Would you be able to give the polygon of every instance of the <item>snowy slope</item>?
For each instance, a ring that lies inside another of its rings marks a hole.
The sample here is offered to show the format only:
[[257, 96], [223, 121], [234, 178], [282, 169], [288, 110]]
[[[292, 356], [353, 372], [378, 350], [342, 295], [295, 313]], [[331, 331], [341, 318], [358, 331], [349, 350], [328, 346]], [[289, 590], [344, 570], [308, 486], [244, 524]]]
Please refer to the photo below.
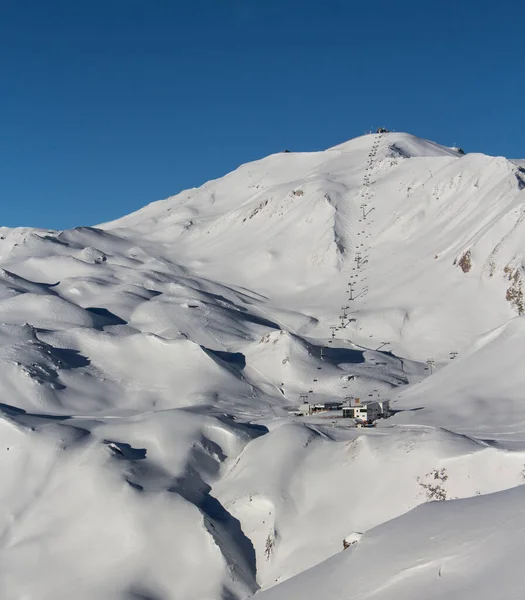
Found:
[[[0, 424], [1, 436], [0, 598], [7, 600], [72, 598], [112, 600], [152, 599], [239, 600], [284, 580], [268, 598], [341, 597], [398, 594], [413, 586], [415, 598], [445, 589], [459, 598], [471, 598], [468, 576], [444, 578], [442, 588], [432, 586], [434, 567], [415, 570], [435, 519], [449, 519], [433, 561], [479, 537], [504, 507], [518, 519], [525, 460], [525, 405], [522, 398], [523, 299], [525, 175], [523, 162], [460, 152], [405, 133], [363, 136], [322, 152], [277, 154], [243, 166], [223, 178], [150, 205], [115, 222], [63, 231], [0, 228]], [[330, 414], [307, 418], [289, 416], [305, 394], [311, 400], [392, 398], [396, 415], [373, 430], [359, 430]], [[417, 530], [397, 558], [389, 552], [405, 527]], [[357, 548], [340, 555], [343, 539], [352, 532], [365, 533]], [[334, 574], [330, 597], [318, 591], [328, 572]], [[505, 535], [497, 535], [498, 562], [506, 551]], [[471, 499], [416, 508], [432, 499]], [[481, 580], [466, 550], [460, 553], [477, 579]], [[508, 552], [522, 542], [513, 530]], [[349, 583], [346, 568], [363, 574]], [[366, 570], [362, 565], [380, 561], [382, 567]], [[522, 580], [510, 577], [510, 592]]]
[[401, 392], [397, 397], [395, 408], [404, 410], [394, 419], [399, 422], [430, 423], [438, 421], [444, 426], [482, 437], [494, 437], [511, 441], [515, 438], [521, 441], [525, 421], [523, 411], [523, 374], [522, 367], [525, 319], [522, 315], [479, 337], [469, 350], [431, 377]]
[[523, 597], [524, 575], [520, 566], [525, 542], [525, 518], [523, 507], [525, 489], [522, 487], [492, 495], [449, 502], [437, 502], [421, 506], [404, 516], [393, 520], [370, 531], [354, 546], [299, 576], [256, 596], [260, 600], [287, 600], [291, 598], [306, 600], [342, 600], [349, 597], [362, 599], [393, 600], [464, 598], [518, 600]]
[[329, 422], [322, 425], [284, 424], [258, 439], [247, 447], [233, 469], [214, 487], [214, 491], [227, 509], [240, 520], [246, 533], [254, 540], [257, 557], [259, 584], [266, 586], [290, 577], [341, 551], [343, 538], [352, 531], [362, 532], [400, 515], [433, 497], [428, 485], [434, 484], [434, 473], [443, 472], [443, 493], [447, 499], [468, 497], [517, 486], [523, 483], [524, 452], [504, 452], [489, 445], [443, 430], [431, 428], [399, 428], [386, 432], [356, 433], [357, 430], [330, 427]]
[[[511, 286], [519, 297], [522, 264], [521, 235], [525, 176], [514, 162], [476, 154], [462, 156], [447, 148], [403, 134], [383, 135], [369, 170], [366, 161], [375, 136], [364, 136], [327, 151], [305, 155], [279, 154], [245, 166], [222, 179], [150, 206], [135, 214], [105, 226], [107, 230], [145, 243], [160, 242], [164, 254], [205, 276], [254, 290], [271, 299], [289, 329], [328, 335], [328, 321], [344, 302], [346, 287], [353, 270], [356, 251], [370, 256], [356, 284], [357, 294], [367, 288], [366, 301], [353, 304], [368, 332], [364, 340], [359, 331], [350, 330], [353, 342], [388, 337], [393, 349], [404, 356], [447, 355], [450, 350], [462, 351], [476, 334], [496, 327], [518, 312], [518, 303], [505, 300]], [[465, 274], [459, 264], [467, 252], [469, 257], [470, 269]], [[297, 311], [316, 320], [307, 322], [292, 314]], [[469, 308], [476, 297], [477, 311]], [[363, 201], [367, 218], [361, 218]], [[425, 341], [418, 333], [426, 329]], [[371, 185], [362, 185], [367, 175]]]

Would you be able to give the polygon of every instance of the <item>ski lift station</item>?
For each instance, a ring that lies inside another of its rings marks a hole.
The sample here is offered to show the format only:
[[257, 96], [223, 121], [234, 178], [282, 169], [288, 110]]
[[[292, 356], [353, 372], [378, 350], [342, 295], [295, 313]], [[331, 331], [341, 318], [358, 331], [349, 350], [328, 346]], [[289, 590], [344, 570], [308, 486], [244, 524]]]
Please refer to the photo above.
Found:
[[342, 418], [349, 418], [364, 422], [372, 422], [382, 418], [388, 418], [391, 414], [389, 404], [389, 400], [373, 400], [361, 403], [360, 399], [356, 398], [350, 406], [345, 406], [340, 402], [331, 402], [312, 404], [308, 403], [304, 403], [299, 406], [297, 410], [291, 411], [297, 416], [306, 416], [331, 411], [342, 411]]
[[353, 405], [342, 408], [344, 418], [350, 418], [362, 421], [372, 422], [380, 418], [388, 418], [391, 414], [389, 404], [389, 400], [377, 400], [361, 403], [359, 399], [356, 398]]

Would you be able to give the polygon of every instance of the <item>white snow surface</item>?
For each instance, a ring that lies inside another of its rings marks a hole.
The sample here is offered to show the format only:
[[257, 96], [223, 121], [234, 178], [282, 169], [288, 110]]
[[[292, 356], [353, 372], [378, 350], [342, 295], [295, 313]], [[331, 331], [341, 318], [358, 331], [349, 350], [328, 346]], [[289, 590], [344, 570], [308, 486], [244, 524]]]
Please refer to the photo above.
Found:
[[[0, 228], [0, 596], [1, 600], [240, 600], [253, 596], [269, 600], [416, 599], [521, 600], [524, 581], [518, 563], [524, 550], [525, 429], [524, 312], [525, 161], [469, 154], [403, 133], [366, 135], [319, 153], [280, 153], [246, 165], [224, 177], [154, 204], [111, 223], [65, 231]], [[305, 395], [309, 401], [390, 399], [395, 415], [372, 428], [359, 428], [336, 412], [306, 417], [291, 416]]]

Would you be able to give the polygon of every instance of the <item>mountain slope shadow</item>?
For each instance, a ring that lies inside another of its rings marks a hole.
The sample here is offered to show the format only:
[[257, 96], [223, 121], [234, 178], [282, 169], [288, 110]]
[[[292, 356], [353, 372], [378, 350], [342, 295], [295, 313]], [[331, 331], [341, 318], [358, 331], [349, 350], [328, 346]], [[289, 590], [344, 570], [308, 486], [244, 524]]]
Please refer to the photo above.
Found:
[[123, 325], [127, 325], [127, 322], [105, 308], [101, 307], [91, 307], [84, 309], [88, 312], [94, 317], [94, 325], [96, 329], [102, 329], [107, 326]]
[[204, 295], [215, 301], [216, 304], [227, 310], [237, 318], [235, 319], [242, 320], [266, 327], [278, 330], [282, 328], [276, 323], [263, 317], [260, 317], [249, 312], [247, 308], [238, 305], [221, 295], [208, 292], [200, 292]]
[[222, 362], [232, 366], [240, 370], [244, 369], [246, 365], [246, 359], [243, 353], [236, 352], [231, 352], [216, 350], [209, 349], [203, 346], [200, 347], [210, 356], [215, 359], [220, 359], [216, 362]]
[[201, 477], [199, 473], [192, 467], [188, 466], [185, 473], [180, 477], [168, 488], [169, 492], [177, 494], [196, 506], [203, 514], [205, 525], [211, 535], [222, 552], [232, 574], [237, 576], [254, 594], [258, 587], [256, 580], [256, 557], [255, 550], [251, 541], [244, 533], [239, 520], [232, 516], [217, 499], [210, 494], [211, 488]]
[[47, 422], [56, 421], [60, 422], [71, 419], [71, 417], [67, 415], [56, 415], [41, 413], [43, 414], [35, 413], [29, 413], [24, 409], [4, 403], [0, 403], [0, 417], [4, 416], [7, 419], [25, 426], [34, 426], [36, 424], [40, 425]]
[[104, 440], [103, 443], [107, 445], [114, 454], [116, 458], [124, 460], [133, 461], [143, 460], [146, 459], [147, 452], [147, 448], [133, 448], [130, 444], [121, 442], [117, 442], [110, 440]]
[[[220, 463], [227, 457], [219, 446], [204, 435], [199, 443], [194, 443], [186, 461], [185, 469], [180, 476], [173, 478], [164, 468], [148, 458], [146, 448], [134, 448], [127, 443], [104, 440], [114, 454], [114, 458], [128, 464], [123, 474], [125, 481], [139, 493], [147, 493], [151, 490], [165, 489], [169, 493], [177, 495], [196, 507], [200, 511], [206, 531], [211, 535], [222, 555], [229, 571], [233, 588], [226, 581], [221, 592], [221, 600], [239, 600], [247, 594], [240, 595], [236, 588], [239, 583], [250, 596], [259, 589], [256, 579], [256, 556], [253, 544], [243, 531], [240, 522], [211, 494], [212, 488], [202, 477], [211, 477], [214, 481], [218, 474]], [[235, 424], [233, 425], [257, 438], [268, 431], [265, 427]], [[148, 599], [148, 593], [138, 588], [130, 588], [129, 593], [135, 593], [140, 598], [140, 593]], [[223, 416], [231, 427], [232, 421]]]
[[351, 349], [325, 347], [323, 350], [323, 356], [325, 361], [335, 364], [360, 364], [365, 362], [364, 353], [363, 351]]
[[126, 600], [164, 600], [164, 596], [161, 596], [156, 593], [150, 591], [145, 589], [142, 585], [138, 586], [134, 586], [127, 592]]
[[146, 458], [147, 450], [146, 448], [134, 448], [128, 444], [124, 442], [115, 442], [112, 440], [104, 440], [104, 444], [106, 444], [116, 457], [125, 460], [135, 461], [136, 460], [143, 460]]
[[91, 362], [87, 357], [81, 354], [78, 350], [66, 348], [61, 348], [51, 347], [51, 354], [53, 358], [60, 362], [59, 367], [63, 370], [75, 369], [89, 366]]

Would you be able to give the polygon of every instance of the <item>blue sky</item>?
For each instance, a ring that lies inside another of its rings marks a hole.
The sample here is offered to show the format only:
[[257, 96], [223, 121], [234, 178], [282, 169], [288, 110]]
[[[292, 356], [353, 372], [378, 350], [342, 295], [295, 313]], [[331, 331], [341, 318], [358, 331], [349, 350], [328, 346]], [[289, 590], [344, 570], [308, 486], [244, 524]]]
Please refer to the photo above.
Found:
[[316, 150], [332, 146], [380, 125], [426, 137], [447, 145], [457, 143], [467, 150], [525, 158], [525, 66], [525, 38], [521, 2], [477, 0], [377, 0], [373, 3], [346, 0], [87, 0], [0, 0], [0, 226], [36, 226], [60, 229], [80, 225], [92, 225], [124, 215], [148, 203], [222, 175], [241, 164], [280, 150]]

